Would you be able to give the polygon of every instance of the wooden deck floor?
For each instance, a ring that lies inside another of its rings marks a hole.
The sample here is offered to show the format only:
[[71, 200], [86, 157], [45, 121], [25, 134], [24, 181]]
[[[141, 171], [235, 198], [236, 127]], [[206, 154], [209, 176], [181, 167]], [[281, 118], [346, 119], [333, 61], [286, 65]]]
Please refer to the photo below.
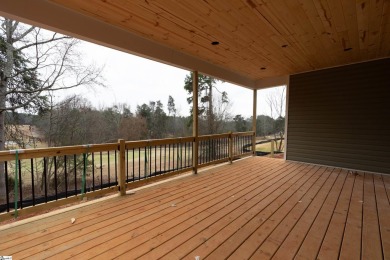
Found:
[[[90, 258], [105, 259], [117, 258], [122, 259], [178, 259], [182, 258], [193, 259], [198, 255], [202, 259], [293, 259], [390, 259], [390, 176], [362, 173], [354, 173], [336, 168], [311, 165], [258, 157], [243, 160], [199, 174], [139, 191], [132, 195], [115, 198], [41, 219], [7, 228], [0, 228], [0, 255], [11, 255], [16, 259], [70, 259], [86, 259]], [[71, 217], [76, 218], [76, 222], [71, 224]]]

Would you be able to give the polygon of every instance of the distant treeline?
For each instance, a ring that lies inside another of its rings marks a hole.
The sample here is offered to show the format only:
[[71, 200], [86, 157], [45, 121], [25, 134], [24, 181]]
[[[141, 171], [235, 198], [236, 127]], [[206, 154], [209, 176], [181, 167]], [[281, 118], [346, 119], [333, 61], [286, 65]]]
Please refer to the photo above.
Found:
[[[61, 146], [82, 144], [114, 142], [118, 139], [134, 140], [168, 138], [171, 137], [188, 136], [192, 135], [192, 131], [191, 118], [176, 115], [176, 110], [172, 108], [172, 99], [168, 106], [168, 114], [165, 112], [163, 104], [159, 101], [152, 101], [147, 104], [138, 105], [133, 112], [127, 104], [120, 104], [98, 109], [93, 107], [88, 100], [74, 96], [52, 106], [43, 113], [39, 115], [33, 115], [22, 113], [7, 113], [7, 124], [18, 125], [33, 125], [37, 127], [48, 146]], [[216, 124], [218, 127], [213, 134], [227, 132], [231, 131], [235, 132], [250, 131], [252, 128], [252, 119], [238, 115], [225, 118]], [[262, 115], [257, 116], [257, 136], [264, 136], [284, 132], [284, 118], [274, 119], [268, 116]], [[200, 134], [208, 134], [207, 121], [201, 118], [199, 124], [200, 130]]]

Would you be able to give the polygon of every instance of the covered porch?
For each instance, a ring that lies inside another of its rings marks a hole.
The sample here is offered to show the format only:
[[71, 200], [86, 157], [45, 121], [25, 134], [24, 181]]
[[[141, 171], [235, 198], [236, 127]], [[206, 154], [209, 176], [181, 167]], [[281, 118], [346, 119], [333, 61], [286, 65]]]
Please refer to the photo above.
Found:
[[1, 241], [0, 252], [4, 255], [11, 255], [16, 259], [30, 258], [41, 259], [88, 259], [92, 258], [103, 259], [119, 258], [124, 259], [180, 259], [193, 259], [198, 256], [202, 259], [293, 259], [361, 259], [386, 259], [390, 257], [390, 221], [389, 194], [390, 178], [386, 175], [347, 171], [341, 169], [269, 158], [251, 157], [236, 161], [231, 165], [223, 165], [202, 171], [197, 175], [190, 174], [163, 184], [141, 189], [121, 197], [110, 197], [92, 204], [55, 212], [1, 227], [0, 237]]
[[[121, 196], [113, 196], [0, 227], [0, 255], [12, 255], [15, 259], [32, 258], [71, 259], [107, 258], [180, 259], [227, 259], [390, 259], [390, 148], [389, 100], [390, 30], [390, 5], [388, 1], [297, 1], [114, 1], [78, 1], [50, 0], [46, 1], [6, 0], [0, 7], [0, 15], [185, 69], [193, 72], [193, 94], [198, 92], [198, 72], [253, 90], [252, 132], [204, 136], [198, 136], [198, 95], [193, 96], [193, 133], [191, 137], [116, 143], [28, 150], [0, 152], [0, 161], [5, 163], [5, 176], [7, 180], [7, 166], [15, 175], [15, 193], [13, 198], [6, 198], [6, 212], [0, 219], [13, 217], [12, 210], [20, 209], [20, 214], [34, 208], [46, 208], [118, 191]], [[286, 138], [285, 160], [253, 157], [242, 159], [255, 151], [257, 90], [281, 85], [287, 85]], [[42, 173], [42, 192], [36, 196], [33, 188], [26, 196], [19, 187], [31, 184], [34, 188], [33, 167]], [[171, 181], [132, 192], [134, 188], [154, 180], [185, 172], [189, 174]], [[88, 180], [88, 154], [101, 163], [99, 169], [92, 168]], [[32, 177], [22, 183], [21, 167], [27, 168]], [[201, 171], [197, 169], [219, 163], [223, 165]], [[60, 176], [58, 164], [63, 168]]]

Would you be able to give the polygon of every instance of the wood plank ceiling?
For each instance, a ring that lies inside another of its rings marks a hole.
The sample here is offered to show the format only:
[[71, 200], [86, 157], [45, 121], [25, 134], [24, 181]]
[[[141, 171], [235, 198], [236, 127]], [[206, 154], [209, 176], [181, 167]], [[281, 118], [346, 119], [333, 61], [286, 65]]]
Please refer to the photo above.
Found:
[[[69, 9], [100, 20], [164, 45], [243, 75], [253, 80], [291, 74], [390, 56], [390, 0], [384, 0], [273, 0], [195, 0], [91, 0], [87, 1], [73, 0], [49, 0]], [[216, 40], [220, 45], [212, 45]]]

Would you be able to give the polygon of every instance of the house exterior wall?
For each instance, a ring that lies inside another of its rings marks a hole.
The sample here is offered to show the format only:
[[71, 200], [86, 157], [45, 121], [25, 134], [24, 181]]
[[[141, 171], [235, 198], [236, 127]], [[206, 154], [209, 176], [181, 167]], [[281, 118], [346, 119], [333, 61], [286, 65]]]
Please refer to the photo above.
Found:
[[290, 76], [288, 113], [288, 131], [287, 135], [288, 143], [286, 159], [311, 163], [334, 166], [352, 169], [390, 174], [390, 59], [383, 59], [368, 62], [304, 73]]

